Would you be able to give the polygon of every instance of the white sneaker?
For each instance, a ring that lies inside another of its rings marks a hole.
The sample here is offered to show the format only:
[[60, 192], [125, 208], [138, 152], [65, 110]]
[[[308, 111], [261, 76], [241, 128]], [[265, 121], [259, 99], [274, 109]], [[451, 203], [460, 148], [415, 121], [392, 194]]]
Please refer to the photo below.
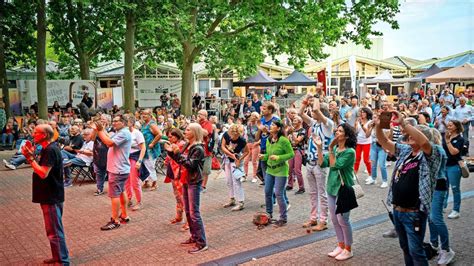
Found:
[[456, 211], [453, 210], [448, 216], [449, 219], [458, 219], [460, 217], [460, 213]]
[[10, 163], [7, 162], [5, 165], [6, 167], [12, 170], [16, 170], [16, 167]]
[[449, 249], [449, 251], [441, 250], [440, 253], [438, 260], [438, 265], [448, 265], [453, 259], [455, 255], [455, 253], [453, 250]]
[[3, 163], [6, 165], [8, 162], [7, 163], [6, 159], [3, 159]]
[[332, 252], [328, 253], [328, 256], [331, 257], [335, 258], [337, 256], [344, 251], [341, 247], [337, 246]]
[[253, 183], [255, 183], [259, 180], [257, 178], [253, 178], [251, 181]]
[[246, 180], [246, 177], [243, 177], [239, 180], [242, 182], [246, 182], [247, 178]]
[[386, 162], [386, 166], [389, 167], [391, 166], [391, 162]]
[[371, 177], [369, 181], [365, 181], [367, 182], [364, 184], [369, 185], [375, 184], [375, 179], [374, 181]]
[[388, 187], [388, 183], [387, 182], [383, 182], [380, 187], [383, 188], [387, 188]]
[[365, 182], [368, 182], [373, 179], [369, 176], [369, 177], [366, 178]]
[[335, 257], [335, 259], [339, 261], [343, 261], [349, 259], [353, 257], [353, 255], [352, 251], [347, 251], [349, 250], [344, 249], [340, 254]]

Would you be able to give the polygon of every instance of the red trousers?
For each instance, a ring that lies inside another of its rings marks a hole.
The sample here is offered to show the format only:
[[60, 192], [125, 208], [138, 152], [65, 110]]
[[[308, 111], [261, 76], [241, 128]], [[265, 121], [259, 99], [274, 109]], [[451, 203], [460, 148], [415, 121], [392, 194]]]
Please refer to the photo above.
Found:
[[359, 169], [361, 159], [362, 153], [363, 155], [364, 162], [368, 172], [369, 176], [371, 176], [371, 170], [372, 170], [370, 158], [370, 150], [371, 144], [357, 144], [356, 147], [356, 159], [355, 163], [354, 168], [355, 173], [357, 173]]

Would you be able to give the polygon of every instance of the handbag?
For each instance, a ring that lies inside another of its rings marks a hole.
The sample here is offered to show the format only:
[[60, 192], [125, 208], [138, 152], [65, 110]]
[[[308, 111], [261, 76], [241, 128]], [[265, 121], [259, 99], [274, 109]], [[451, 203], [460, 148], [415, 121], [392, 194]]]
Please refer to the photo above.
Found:
[[461, 173], [463, 178], [468, 178], [470, 174], [469, 168], [468, 167], [465, 161], [463, 160], [459, 161], [458, 160], [459, 167], [460, 165]]
[[[354, 174], [353, 176], [354, 184], [352, 187], [354, 191], [356, 199], [362, 198], [365, 194], [364, 190], [363, 189], [358, 180], [357, 176]], [[344, 184], [340, 171], [338, 171], [339, 176], [341, 180], [341, 184], [345, 185]]]
[[363, 189], [358, 180], [357, 176], [354, 173], [354, 178], [353, 178], [355, 181], [354, 185], [351, 187], [354, 189], [355, 195], [357, 199], [362, 198], [365, 194], [365, 193]]
[[336, 210], [335, 212], [336, 214], [349, 212], [351, 210], [358, 207], [358, 205], [354, 188], [350, 186], [345, 185], [342, 179], [341, 175], [339, 175], [339, 176], [341, 180], [341, 186], [339, 189], [336, 201]]
[[239, 167], [236, 167], [234, 163], [231, 164], [232, 173], [232, 177], [239, 180], [240, 179], [245, 176], [245, 174], [243, 170]]

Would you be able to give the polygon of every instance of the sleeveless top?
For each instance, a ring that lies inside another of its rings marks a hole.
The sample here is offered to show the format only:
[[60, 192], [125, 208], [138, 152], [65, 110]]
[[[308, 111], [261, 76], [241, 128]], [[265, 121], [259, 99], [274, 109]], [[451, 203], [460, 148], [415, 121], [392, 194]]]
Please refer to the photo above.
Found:
[[150, 129], [151, 125], [156, 125], [156, 121], [151, 120], [150, 122], [142, 126], [142, 132], [144, 136], [146, 145], [146, 158], [149, 158], [154, 159], [158, 158], [161, 154], [161, 148], [159, 143], [156, 143], [154, 147], [151, 150], [148, 145], [152, 142], [155, 137], [151, 131]]

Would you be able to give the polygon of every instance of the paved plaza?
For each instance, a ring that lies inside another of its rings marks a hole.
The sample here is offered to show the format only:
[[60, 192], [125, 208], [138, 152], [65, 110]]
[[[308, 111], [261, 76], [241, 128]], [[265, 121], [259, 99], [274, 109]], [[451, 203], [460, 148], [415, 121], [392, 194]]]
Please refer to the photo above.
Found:
[[[233, 264], [266, 265], [288, 264], [299, 265], [327, 265], [336, 264], [334, 259], [328, 258], [326, 254], [334, 248], [336, 241], [331, 222], [328, 230], [308, 235], [301, 225], [309, 218], [309, 194], [294, 195], [294, 190], [288, 193], [291, 206], [288, 217], [288, 225], [281, 228], [269, 227], [259, 230], [251, 223], [254, 212], [265, 210], [260, 207], [264, 203], [263, 190], [257, 183], [245, 182], [244, 186], [246, 197], [245, 209], [237, 213], [221, 207], [227, 200], [227, 190], [222, 172], [214, 171], [210, 179], [207, 192], [202, 195], [201, 208], [210, 250], [196, 255], [189, 255], [186, 248], [178, 244], [190, 235], [180, 230], [181, 226], [168, 224], [175, 214], [175, 205], [171, 185], [162, 183], [156, 191], [144, 192], [144, 209], [130, 213], [132, 221], [116, 230], [101, 232], [100, 227], [108, 221], [110, 216], [110, 199], [105, 195], [94, 197], [95, 184], [90, 182], [67, 188], [63, 220], [72, 264], [175, 264], [184, 265], [193, 264], [226, 265]], [[39, 205], [31, 203], [31, 167], [25, 166], [15, 171], [0, 168], [0, 209], [3, 216], [0, 226], [0, 265], [40, 264], [43, 259], [50, 257], [50, 250]], [[353, 259], [337, 264], [360, 265], [402, 265], [403, 257], [397, 239], [384, 239], [381, 233], [392, 227], [381, 201], [386, 198], [387, 189], [381, 189], [379, 185], [363, 186], [367, 195], [359, 200], [360, 207], [351, 212], [354, 231]], [[463, 194], [461, 218], [456, 220], [447, 220], [452, 248], [456, 252], [455, 265], [472, 265], [474, 261], [474, 212], [474, 175], [462, 180], [461, 187]], [[13, 152], [0, 152], [0, 159], [8, 158]], [[363, 173], [359, 178], [363, 182], [367, 176]], [[277, 208], [273, 213], [279, 215]], [[389, 167], [390, 173], [394, 167]]]

